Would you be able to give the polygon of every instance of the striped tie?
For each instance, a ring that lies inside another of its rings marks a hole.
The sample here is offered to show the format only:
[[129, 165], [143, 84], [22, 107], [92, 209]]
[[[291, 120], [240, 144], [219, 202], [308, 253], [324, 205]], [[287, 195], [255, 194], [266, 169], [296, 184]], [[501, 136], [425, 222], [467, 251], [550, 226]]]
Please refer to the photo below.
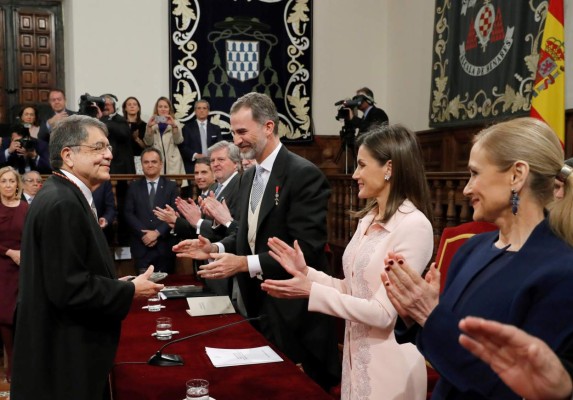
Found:
[[259, 165], [257, 165], [251, 193], [251, 202], [250, 200], [251, 211], [254, 212], [258, 205], [262, 197], [264, 190], [263, 171], [265, 170]]

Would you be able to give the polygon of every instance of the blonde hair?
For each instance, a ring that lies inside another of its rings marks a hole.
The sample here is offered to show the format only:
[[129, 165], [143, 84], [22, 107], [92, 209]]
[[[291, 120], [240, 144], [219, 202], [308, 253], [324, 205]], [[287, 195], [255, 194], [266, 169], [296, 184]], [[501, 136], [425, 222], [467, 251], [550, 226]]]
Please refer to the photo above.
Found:
[[573, 246], [573, 223], [572, 216], [573, 192], [570, 188], [573, 184], [573, 177], [569, 176], [564, 183], [565, 189], [565, 197], [560, 201], [554, 202], [553, 191], [555, 179], [564, 164], [564, 155], [562, 147], [554, 131], [544, 122], [534, 118], [527, 117], [512, 120], [494, 125], [480, 132], [474, 139], [474, 145], [479, 145], [488, 155], [489, 160], [502, 171], [506, 171], [518, 160], [526, 162], [529, 166], [530, 173], [526, 183], [540, 207], [550, 210], [549, 223], [553, 231], [568, 243]]
[[6, 167], [0, 168], [0, 178], [4, 175], [9, 172], [13, 173], [16, 179], [17, 184], [17, 188], [14, 197], [14, 199], [18, 199], [21, 197], [23, 189], [23, 183], [20, 175], [17, 170], [16, 171], [13, 167], [7, 166]]

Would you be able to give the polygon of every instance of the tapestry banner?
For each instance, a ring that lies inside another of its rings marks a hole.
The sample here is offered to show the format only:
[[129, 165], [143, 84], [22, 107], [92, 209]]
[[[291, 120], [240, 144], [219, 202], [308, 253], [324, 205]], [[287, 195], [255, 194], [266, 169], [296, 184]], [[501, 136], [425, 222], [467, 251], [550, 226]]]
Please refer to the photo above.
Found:
[[548, 4], [547, 0], [436, 0], [435, 12], [430, 119], [430, 126], [434, 127], [479, 124], [497, 119], [528, 115], [531, 105], [531, 98], [539, 57], [539, 51]]
[[313, 137], [311, 118], [312, 0], [172, 0], [170, 6], [170, 88], [177, 119], [184, 122], [194, 119], [194, 103], [201, 98], [209, 101], [211, 107], [210, 122], [220, 125], [224, 133], [230, 131], [229, 116], [230, 107], [238, 97], [253, 91], [267, 94], [274, 100], [280, 116], [279, 133], [282, 141], [293, 142], [311, 141]]

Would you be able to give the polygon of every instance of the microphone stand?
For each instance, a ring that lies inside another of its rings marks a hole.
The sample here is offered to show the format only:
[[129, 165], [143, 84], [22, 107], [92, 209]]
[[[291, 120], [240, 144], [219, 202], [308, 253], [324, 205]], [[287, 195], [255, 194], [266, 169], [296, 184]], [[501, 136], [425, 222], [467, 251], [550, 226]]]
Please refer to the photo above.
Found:
[[165, 344], [148, 360], [147, 364], [154, 366], [180, 366], [184, 365], [183, 359], [180, 355], [172, 354], [164, 354], [162, 350], [171, 345], [194, 337], [199, 336], [220, 330], [229, 327], [249, 321], [261, 320], [266, 316], [262, 315], [257, 317], [248, 318], [205, 331], [200, 332], [177, 339], [171, 341]]

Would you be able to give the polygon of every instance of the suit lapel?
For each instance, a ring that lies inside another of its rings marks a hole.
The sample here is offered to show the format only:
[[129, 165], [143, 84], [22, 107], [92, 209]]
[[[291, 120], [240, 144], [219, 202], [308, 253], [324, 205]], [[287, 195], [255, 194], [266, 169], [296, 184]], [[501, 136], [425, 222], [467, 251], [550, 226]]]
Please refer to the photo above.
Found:
[[[288, 151], [285, 146], [282, 146], [273, 165], [271, 173], [261, 200], [261, 202], [257, 224], [257, 231], [262, 222], [268, 215], [276, 205], [275, 196], [278, 188], [279, 195], [280, 197], [280, 191], [284, 184], [285, 174], [288, 155]], [[252, 187], [252, 180], [251, 182], [251, 189]]]

